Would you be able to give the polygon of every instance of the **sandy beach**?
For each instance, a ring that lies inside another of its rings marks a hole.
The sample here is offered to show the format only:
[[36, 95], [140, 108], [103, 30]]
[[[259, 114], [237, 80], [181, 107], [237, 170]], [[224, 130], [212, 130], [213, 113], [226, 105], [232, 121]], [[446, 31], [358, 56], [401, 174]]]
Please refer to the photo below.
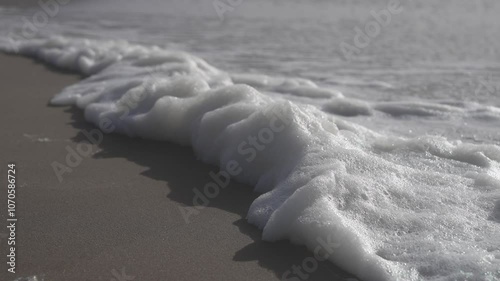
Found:
[[[99, 145], [94, 145], [90, 156], [82, 158], [79, 164], [59, 180], [51, 164], [55, 162], [64, 163], [69, 151], [86, 139], [84, 132], [91, 132], [95, 127], [85, 122], [82, 112], [76, 108], [48, 106], [48, 100], [66, 86], [78, 81], [81, 77], [52, 70], [28, 58], [0, 55], [1, 103], [1, 174], [4, 179], [8, 162], [17, 164], [17, 265], [15, 274], [7, 274], [5, 268], [0, 273], [0, 280], [15, 280], [20, 277], [37, 276], [43, 280], [278, 280], [287, 271], [311, 255], [304, 247], [294, 246], [287, 242], [268, 243], [260, 240], [261, 231], [247, 223], [244, 218], [251, 203], [258, 195], [250, 187], [233, 182], [200, 213], [189, 218], [187, 224], [178, 207], [192, 206], [193, 188], [202, 186], [210, 181], [209, 172], [219, 170], [197, 160], [191, 149], [164, 142], [149, 141], [111, 134], [105, 135]], [[344, 280], [343, 275], [328, 262], [322, 262], [316, 271], [308, 276], [308, 280]], [[0, 201], [6, 202], [6, 188], [1, 188]], [[1, 220], [6, 223], [6, 210], [1, 212]], [[6, 249], [6, 241], [2, 239], [2, 249]], [[6, 257], [2, 254], [4, 268]]]

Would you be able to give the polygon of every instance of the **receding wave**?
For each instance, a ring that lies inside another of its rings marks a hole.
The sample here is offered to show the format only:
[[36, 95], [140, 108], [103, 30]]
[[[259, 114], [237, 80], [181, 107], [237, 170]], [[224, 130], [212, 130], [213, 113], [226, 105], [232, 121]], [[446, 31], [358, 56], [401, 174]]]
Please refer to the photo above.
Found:
[[[382, 134], [338, 116], [370, 115], [376, 112], [397, 116], [408, 114], [423, 116], [438, 114], [460, 114], [468, 110], [452, 104], [388, 103], [348, 100], [335, 89], [323, 88], [308, 80], [296, 78], [275, 78], [263, 75], [233, 74], [222, 71], [191, 54], [166, 50], [158, 47], [134, 45], [125, 41], [102, 41], [55, 37], [25, 41], [5, 40], [0, 43], [2, 50], [35, 57], [55, 66], [80, 72], [88, 77], [65, 89], [50, 101], [57, 105], [76, 105], [84, 111], [86, 119], [105, 131], [119, 132], [130, 136], [169, 141], [191, 146], [204, 162], [218, 165], [225, 173], [253, 186], [262, 195], [255, 200], [248, 211], [248, 221], [262, 229], [264, 239], [270, 241], [286, 239], [314, 250], [326, 238], [336, 246], [326, 255], [330, 261], [363, 280], [494, 280], [500, 278], [499, 220], [500, 200], [500, 147], [493, 145], [477, 145], [430, 136], [411, 138]], [[330, 101], [321, 109], [314, 104], [296, 103], [286, 99], [290, 95]], [[482, 111], [488, 115], [497, 114], [496, 108]]]

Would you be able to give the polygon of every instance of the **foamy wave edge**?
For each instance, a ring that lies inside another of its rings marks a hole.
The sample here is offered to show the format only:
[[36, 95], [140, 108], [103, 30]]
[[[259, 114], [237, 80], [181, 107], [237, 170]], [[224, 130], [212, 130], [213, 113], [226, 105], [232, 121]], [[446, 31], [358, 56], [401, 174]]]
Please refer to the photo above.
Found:
[[[84, 74], [87, 78], [65, 89], [50, 101], [56, 105], [76, 105], [84, 110], [86, 119], [106, 132], [112, 123], [114, 132], [150, 139], [165, 140], [192, 146], [196, 154], [204, 161], [225, 169], [237, 162], [242, 172], [234, 175], [237, 180], [254, 186], [262, 195], [252, 203], [247, 220], [263, 230], [263, 239], [270, 241], [285, 239], [307, 246], [313, 252], [325, 242], [332, 239], [334, 246], [327, 259], [363, 280], [450, 280], [472, 278], [476, 280], [494, 280], [489, 278], [500, 278], [500, 253], [494, 242], [477, 243], [471, 229], [478, 226], [485, 235], [498, 233], [497, 214], [500, 210], [500, 176], [498, 172], [500, 147], [492, 145], [475, 145], [429, 137], [408, 139], [380, 135], [366, 128], [329, 115], [312, 106], [300, 105], [261, 94], [269, 91], [338, 98], [343, 96], [334, 90], [320, 88], [310, 80], [249, 75], [231, 75], [190, 54], [170, 51], [154, 46], [141, 46], [122, 41], [100, 41], [55, 37], [20, 41], [5, 39], [0, 42], [1, 50], [35, 57], [55, 66]], [[451, 160], [475, 167], [465, 176], [408, 166], [390, 157], [383, 157], [384, 152], [398, 159], [414, 154], [430, 154], [438, 159]], [[473, 218], [464, 209], [479, 215], [491, 206], [461, 199], [468, 197], [493, 197], [491, 215], [465, 226], [459, 226]], [[468, 245], [466, 258], [459, 255], [464, 242]], [[446, 235], [456, 236], [457, 241], [446, 241]], [[258, 138], [260, 145], [253, 145], [251, 138]], [[430, 242], [431, 237], [441, 245]], [[443, 192], [449, 197], [442, 200]]]

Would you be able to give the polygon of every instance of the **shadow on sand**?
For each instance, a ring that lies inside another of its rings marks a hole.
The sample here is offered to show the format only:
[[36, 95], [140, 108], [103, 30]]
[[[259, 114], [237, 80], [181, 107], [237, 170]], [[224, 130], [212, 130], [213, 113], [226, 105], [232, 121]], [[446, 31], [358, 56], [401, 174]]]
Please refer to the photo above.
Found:
[[[167, 142], [153, 141], [113, 134], [106, 134], [99, 146], [103, 150], [92, 157], [100, 159], [111, 158], [124, 158], [146, 168], [142, 174], [153, 179], [165, 182], [170, 190], [168, 198], [185, 206], [192, 206], [193, 192], [188, 186], [202, 186], [210, 180], [208, 175], [210, 171], [218, 172], [218, 168], [214, 166], [205, 164], [198, 160], [190, 147], [185, 147]], [[249, 206], [260, 195], [253, 192], [252, 187], [232, 181], [227, 188], [222, 189], [218, 196], [210, 201], [210, 207], [237, 214], [242, 219], [232, 222], [239, 230], [243, 234], [251, 238], [254, 242], [234, 253], [233, 260], [237, 262], [242, 261], [257, 261], [260, 266], [274, 272], [277, 277], [281, 279], [284, 273], [289, 270], [295, 265], [301, 265], [304, 259], [313, 255], [305, 247], [294, 245], [287, 241], [273, 242], [266, 242], [261, 239], [261, 230], [254, 226], [249, 224], [245, 219]], [[337, 268], [329, 262], [319, 262], [318, 269], [308, 276], [307, 280], [356, 280], [351, 276]], [[80, 130], [90, 130], [96, 128], [91, 124], [85, 121], [81, 110], [75, 107], [65, 110], [72, 115], [71, 125]], [[80, 132], [72, 141], [79, 142], [88, 139]], [[190, 171], [190, 177], [179, 176], [178, 170]], [[295, 274], [295, 279], [283, 279], [287, 280], [304, 280], [307, 278], [299, 279]]]

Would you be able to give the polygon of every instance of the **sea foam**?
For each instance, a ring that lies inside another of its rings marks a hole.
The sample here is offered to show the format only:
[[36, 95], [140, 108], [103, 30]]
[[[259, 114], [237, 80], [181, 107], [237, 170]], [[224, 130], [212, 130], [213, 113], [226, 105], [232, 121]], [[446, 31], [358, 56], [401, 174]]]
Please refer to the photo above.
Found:
[[[0, 43], [2, 50], [35, 57], [55, 66], [79, 72], [88, 77], [65, 89], [50, 101], [56, 105], [76, 105], [85, 111], [85, 118], [105, 131], [113, 124], [113, 131], [136, 137], [169, 141], [190, 146], [203, 161], [225, 167], [230, 163], [238, 163], [243, 171], [235, 176], [236, 180], [252, 185], [262, 195], [255, 200], [248, 211], [248, 221], [262, 229], [263, 240], [272, 241], [286, 239], [314, 250], [322, 238], [335, 241], [336, 248], [327, 259], [363, 280], [500, 280], [500, 147], [494, 145], [474, 144], [433, 136], [413, 138], [381, 134], [342, 118], [341, 116], [370, 115], [376, 112], [393, 115], [469, 114], [474, 111], [447, 104], [395, 103], [373, 103], [346, 98], [334, 89], [320, 87], [308, 79], [273, 77], [263, 75], [227, 73], [188, 53], [174, 52], [153, 46], [141, 46], [122, 41], [88, 40], [56, 37], [21, 41], [5, 40]], [[321, 106], [288, 100], [292, 97], [328, 100]], [[481, 111], [491, 117], [499, 113], [495, 109]], [[252, 136], [259, 144], [250, 144]]]

